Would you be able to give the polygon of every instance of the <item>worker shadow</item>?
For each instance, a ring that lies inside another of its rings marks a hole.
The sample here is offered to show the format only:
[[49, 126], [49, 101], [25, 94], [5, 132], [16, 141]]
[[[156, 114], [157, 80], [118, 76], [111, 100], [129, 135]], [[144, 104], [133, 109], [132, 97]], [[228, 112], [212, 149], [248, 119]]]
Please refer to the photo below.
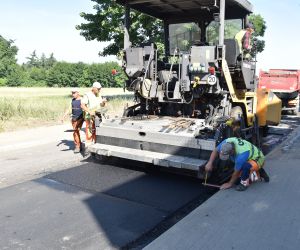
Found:
[[64, 140], [62, 140], [55, 146], [60, 147], [61, 147], [61, 146], [65, 148], [59, 151], [70, 151], [75, 149], [74, 141], [72, 140], [62, 139]]
[[[137, 240], [151, 241], [159, 235], [152, 235], [157, 225], [163, 223], [165, 230], [169, 228], [165, 224], [167, 219], [175, 213], [178, 209], [183, 207], [199, 197], [204, 201], [212, 195], [202, 186], [200, 182], [194, 179], [156, 171], [146, 171], [138, 172], [134, 170], [134, 167], [127, 167], [123, 159], [122, 162], [117, 166], [89, 163], [84, 163], [73, 168], [50, 174], [36, 181], [41, 184], [59, 191], [56, 196], [64, 195], [65, 202], [61, 206], [68, 206], [68, 200], [78, 202], [77, 207], [82, 213], [85, 223], [92, 227], [96, 221], [97, 229], [93, 229], [95, 233], [99, 237], [105, 237], [100, 240], [105, 243], [107, 248], [129, 248], [134, 247]], [[70, 197], [68, 193], [72, 194]]]
[[[63, 132], [67, 133], [73, 133], [74, 131], [74, 129], [68, 129]], [[85, 127], [84, 127], [80, 129], [81, 132], [85, 132]]]
[[72, 129], [68, 129], [63, 132], [72, 133], [75, 131]]
[[[60, 147], [60, 146], [65, 147], [59, 151], [65, 152], [72, 151], [75, 149], [74, 141], [73, 140], [69, 140], [63, 139], [65, 140], [62, 140], [55, 146]], [[82, 157], [84, 158], [83, 161], [85, 161], [89, 162], [89, 160], [86, 160], [90, 155], [89, 151], [85, 149], [85, 146], [83, 142], [81, 145], [81, 151], [79, 152]]]

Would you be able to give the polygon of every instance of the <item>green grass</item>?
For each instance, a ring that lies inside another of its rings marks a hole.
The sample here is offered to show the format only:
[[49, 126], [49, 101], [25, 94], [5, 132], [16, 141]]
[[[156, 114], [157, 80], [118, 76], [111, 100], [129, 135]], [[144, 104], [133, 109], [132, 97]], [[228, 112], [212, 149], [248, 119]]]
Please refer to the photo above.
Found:
[[[71, 88], [20, 88], [0, 87], [0, 132], [10, 131], [30, 127], [34, 127], [48, 125], [59, 124], [61, 119], [71, 100]], [[132, 104], [132, 96], [124, 97], [124, 94], [133, 94], [128, 92], [124, 93], [122, 88], [103, 88], [101, 91], [102, 96], [114, 96], [114, 98], [110, 97], [108, 104], [108, 115], [111, 117], [122, 114], [124, 107], [127, 103]], [[80, 88], [79, 90], [82, 95], [92, 88]]]
[[[5, 97], [32, 97], [39, 96], [37, 97], [44, 96], [69, 96], [72, 88], [56, 88], [38, 87], [26, 88], [22, 87], [18, 88], [8, 87], [0, 87], [0, 96]], [[103, 96], [108, 95], [115, 95], [132, 94], [127, 91], [124, 94], [123, 88], [104, 88], [100, 91]], [[80, 93], [83, 94], [89, 91], [92, 88], [79, 88]]]
[[25, 127], [33, 125], [39, 125], [45, 124], [49, 122], [57, 122], [64, 112], [68, 106], [69, 98], [64, 96], [59, 96], [51, 97], [44, 96], [40, 97], [32, 97], [28, 98], [22, 97], [0, 97], [0, 131], [14, 130], [21, 127]]
[[[52, 92], [49, 96], [45, 95], [49, 89], [43, 87], [39, 92], [36, 87], [30, 91], [28, 91], [24, 94], [20, 89], [14, 89], [10, 93], [7, 89], [5, 94], [1, 93], [3, 89], [0, 87], [0, 132], [10, 131], [24, 128], [41, 126], [46, 125], [52, 125], [61, 123], [61, 119], [65, 111], [68, 107], [72, 98], [65, 89], [60, 89]], [[133, 104], [132, 97], [117, 97], [115, 98], [110, 98], [107, 106], [109, 118], [110, 117], [120, 116], [122, 114], [124, 107], [128, 102], [129, 105]], [[115, 90], [109, 95], [115, 95], [123, 92]]]

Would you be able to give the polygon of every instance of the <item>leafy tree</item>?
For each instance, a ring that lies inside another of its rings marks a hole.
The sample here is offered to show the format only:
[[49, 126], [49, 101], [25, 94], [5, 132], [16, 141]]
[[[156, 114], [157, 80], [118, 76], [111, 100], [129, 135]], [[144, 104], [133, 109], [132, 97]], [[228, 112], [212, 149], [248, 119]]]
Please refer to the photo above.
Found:
[[7, 84], [7, 79], [5, 78], [0, 78], [0, 87], [8, 85]]
[[0, 78], [6, 78], [14, 69], [16, 65], [17, 59], [16, 61], [16, 57], [18, 50], [18, 48], [12, 44], [15, 42], [12, 40], [7, 40], [0, 35]]
[[40, 64], [39, 59], [36, 53], [36, 50], [35, 50], [30, 54], [30, 56], [25, 58], [27, 59], [26, 65], [29, 67], [39, 67]]
[[47, 71], [43, 68], [33, 67], [28, 69], [26, 68], [25, 68], [29, 76], [29, 78], [27, 86], [46, 86]]
[[253, 14], [249, 17], [249, 21], [250, 21], [254, 24], [255, 30], [254, 34], [251, 36], [253, 37], [252, 41], [256, 40], [256, 49], [257, 53], [259, 53], [263, 51], [265, 47], [265, 41], [261, 39], [264, 35], [267, 27], [266, 24], [266, 23], [262, 16], [258, 14]]
[[53, 53], [50, 54], [49, 58], [48, 59], [44, 53], [39, 57], [37, 54], [35, 49], [30, 55], [29, 57], [26, 57], [27, 61], [25, 64], [26, 68], [37, 67], [46, 69], [50, 69], [57, 61], [55, 58]]
[[[253, 23], [255, 28], [255, 31], [252, 35], [252, 44], [255, 40], [256, 45], [256, 49], [258, 53], [262, 52], [264, 50], [265, 46], [265, 41], [261, 39], [264, 35], [266, 28], [266, 23], [261, 15], [260, 15], [253, 14], [249, 16], [249, 21]], [[226, 20], [225, 25], [225, 38], [234, 38], [237, 33], [241, 29], [241, 25], [239, 21], [235, 20]], [[214, 22], [212, 22], [208, 27], [208, 36], [209, 42], [216, 43], [217, 43], [218, 39], [218, 35], [219, 29], [218, 23]]]
[[[56, 87], [85, 86], [90, 87], [94, 81], [99, 81], [105, 87], [113, 87], [122, 86], [126, 78], [120, 66], [115, 62], [109, 62], [101, 64], [86, 64], [82, 62], [75, 63], [61, 62], [57, 62], [52, 52], [48, 58], [47, 58], [43, 52], [40, 58], [34, 50], [27, 58], [28, 60], [22, 67], [16, 63], [17, 47], [13, 45], [13, 40], [7, 41], [0, 35], [0, 86], [24, 86], [28, 87], [33, 86], [51, 86], [49, 87], [58, 86]], [[113, 69], [117, 71], [116, 75], [111, 74]]]
[[55, 58], [53, 53], [51, 53], [49, 57], [49, 58], [46, 59], [46, 63], [45, 67], [48, 69], [54, 66], [54, 65], [57, 61]]
[[39, 66], [42, 68], [46, 68], [47, 66], [47, 59], [44, 53], [43, 52], [39, 60]]
[[28, 72], [21, 67], [21, 66], [17, 64], [13, 66], [11, 71], [9, 75], [7, 77], [7, 86], [13, 87], [17, 87], [22, 85], [26, 85], [28, 83], [29, 79]]
[[[115, 1], [105, 0], [93, 0], [96, 4], [94, 7], [96, 14], [91, 14], [83, 13], [79, 14], [88, 22], [76, 26], [77, 29], [81, 31], [80, 34], [88, 40], [95, 40], [103, 42], [111, 42], [99, 55], [116, 55], [123, 49], [123, 31], [120, 25], [123, 21], [125, 12], [124, 8], [115, 3]], [[162, 22], [159, 20], [131, 9], [131, 28], [129, 32], [131, 41], [134, 46], [142, 43], [146, 43], [150, 41], [157, 43], [160, 48], [163, 40], [163, 31]], [[263, 52], [266, 43], [258, 37], [263, 37], [266, 27], [265, 22], [261, 15], [256, 15], [254, 14], [250, 16], [250, 20], [254, 23], [256, 30], [253, 38], [259, 38], [257, 41], [257, 52]], [[240, 30], [240, 25], [236, 22], [227, 21], [227, 24], [225, 28], [225, 37], [232, 38]], [[218, 23], [212, 23], [208, 28], [209, 37], [210, 41], [217, 41], [218, 37]], [[183, 47], [188, 46], [186, 39], [179, 40]], [[186, 27], [187, 30], [192, 28]]]
[[47, 79], [47, 85], [51, 87], [63, 87], [72, 86], [73, 80], [73, 74], [72, 64], [65, 62], [57, 62], [49, 71]]
[[[230, 39], [234, 38], [237, 33], [241, 30], [242, 24], [242, 20], [225, 20], [224, 34], [224, 38], [226, 39]], [[219, 35], [219, 23], [214, 21], [212, 22], [211, 22], [207, 28], [207, 40], [212, 46], [212, 44], [216, 44], [218, 43]]]
[[[86, 40], [96, 40], [102, 42], [111, 42], [99, 54], [103, 56], [110, 55], [117, 55], [123, 47], [123, 28], [121, 27], [124, 20], [125, 9], [111, 0], [91, 0], [97, 3], [94, 7], [98, 13], [94, 14], [83, 13], [79, 14], [88, 22], [76, 26], [77, 29], [81, 31], [80, 34], [86, 38]], [[163, 39], [163, 35], [162, 22], [159, 20], [149, 16], [145, 15], [131, 9], [131, 28], [129, 31], [131, 41], [133, 45], [150, 42], [161, 43]]]

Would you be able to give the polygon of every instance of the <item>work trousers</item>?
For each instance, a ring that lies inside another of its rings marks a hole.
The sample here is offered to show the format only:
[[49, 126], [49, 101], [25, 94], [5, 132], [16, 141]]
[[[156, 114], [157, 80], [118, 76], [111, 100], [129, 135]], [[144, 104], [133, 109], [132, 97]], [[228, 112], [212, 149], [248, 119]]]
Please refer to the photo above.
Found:
[[80, 131], [82, 127], [84, 119], [83, 118], [76, 120], [72, 120], [73, 132], [74, 143], [76, 148], [80, 148], [81, 144]]
[[85, 128], [86, 136], [86, 143], [88, 143], [95, 142], [96, 140], [96, 135], [95, 120], [93, 119], [87, 119], [85, 120], [86, 126], [86, 130]]
[[251, 181], [253, 182], [260, 179], [259, 168], [260, 170], [260, 168], [256, 161], [252, 160], [248, 160], [250, 161], [246, 162], [242, 165], [241, 172], [241, 181], [248, 181], [250, 176]]

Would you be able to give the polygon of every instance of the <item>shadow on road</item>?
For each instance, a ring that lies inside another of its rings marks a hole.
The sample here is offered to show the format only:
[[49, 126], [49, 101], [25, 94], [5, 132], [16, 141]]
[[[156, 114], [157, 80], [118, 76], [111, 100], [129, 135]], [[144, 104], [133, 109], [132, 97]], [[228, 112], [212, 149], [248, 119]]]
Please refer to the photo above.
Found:
[[134, 243], [142, 237], [142, 242], [149, 242], [153, 234], [153, 229], [159, 224], [163, 223], [163, 231], [158, 234], [166, 230], [180, 219], [184, 215], [175, 214], [182, 208], [200, 198], [202, 202], [212, 195], [211, 190], [204, 189], [200, 182], [191, 178], [153, 171], [150, 173], [139, 172], [129, 169], [116, 167], [109, 165], [104, 165], [91, 163], [88, 163], [66, 170], [51, 174], [41, 179], [35, 181], [46, 186], [56, 190], [71, 193], [73, 197], [80, 193], [85, 192], [90, 194], [86, 198], [80, 201], [86, 206], [99, 226], [99, 233], [104, 234], [105, 240], [109, 242], [109, 247], [122, 248]]
[[62, 145], [68, 147], [67, 149], [63, 149], [60, 151], [67, 151], [74, 150], [75, 146], [74, 147], [74, 142], [73, 140], [69, 140], [63, 139], [65, 140], [61, 140], [56, 146], [58, 147]]

